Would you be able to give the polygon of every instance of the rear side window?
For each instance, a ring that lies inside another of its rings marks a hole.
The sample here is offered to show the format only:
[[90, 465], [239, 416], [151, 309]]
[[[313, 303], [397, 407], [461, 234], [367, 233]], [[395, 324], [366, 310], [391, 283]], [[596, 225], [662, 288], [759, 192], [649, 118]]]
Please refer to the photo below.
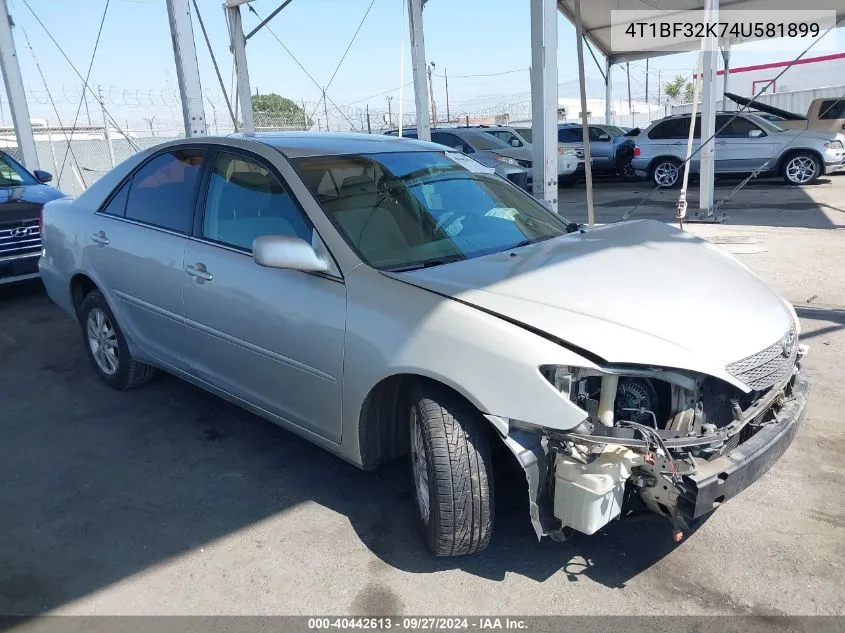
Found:
[[124, 217], [129, 190], [129, 181], [123, 183], [116, 193], [111, 198], [107, 204], [101, 209], [101, 212], [106, 214], [120, 217]]
[[178, 149], [154, 157], [136, 172], [129, 189], [125, 215], [126, 218], [186, 234], [190, 233], [192, 226], [196, 192], [202, 163], [205, 152], [200, 149]]
[[[688, 138], [690, 118], [684, 117], [685, 118], [670, 119], [656, 125], [648, 134], [649, 139], [679, 139]], [[697, 118], [694, 133], [694, 138], [700, 138], [700, 118]]]
[[819, 118], [824, 120], [837, 119], [845, 119], [845, 99], [840, 99], [838, 100], [826, 100], [822, 102], [819, 111]]

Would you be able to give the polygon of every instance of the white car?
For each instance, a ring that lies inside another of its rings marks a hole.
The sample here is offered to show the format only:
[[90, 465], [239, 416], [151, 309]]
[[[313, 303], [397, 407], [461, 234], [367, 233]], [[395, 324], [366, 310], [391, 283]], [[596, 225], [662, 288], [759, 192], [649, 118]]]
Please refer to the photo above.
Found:
[[[530, 127], [516, 127], [497, 126], [487, 128], [485, 131], [493, 135], [514, 147], [525, 147], [530, 150], [531, 148], [532, 130]], [[562, 143], [558, 143], [558, 175], [559, 179], [568, 179], [575, 173], [579, 165], [579, 159], [575, 150], [572, 146]]]

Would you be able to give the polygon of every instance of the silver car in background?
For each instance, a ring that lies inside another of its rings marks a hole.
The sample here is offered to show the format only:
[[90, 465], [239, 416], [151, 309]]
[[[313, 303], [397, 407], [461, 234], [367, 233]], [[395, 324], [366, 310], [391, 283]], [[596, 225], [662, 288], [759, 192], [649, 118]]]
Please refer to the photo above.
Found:
[[[779, 175], [790, 185], [810, 184], [822, 176], [845, 168], [845, 136], [837, 133], [812, 130], [784, 130], [775, 123], [752, 113], [737, 113], [725, 112], [716, 115], [716, 130], [720, 130], [714, 140], [714, 154], [715, 174], [740, 174], [753, 172], [763, 166], [763, 175]], [[682, 174], [682, 165], [686, 155], [691, 116], [687, 114], [665, 118], [653, 123], [633, 138], [635, 145], [632, 165], [637, 176], [650, 178], [655, 185], [666, 187], [680, 186]], [[696, 118], [694, 133], [693, 152], [697, 151], [701, 143], [701, 115]], [[690, 163], [692, 173], [698, 173], [700, 168], [699, 154], [695, 153]]]
[[[121, 391], [149, 382], [156, 369], [167, 371], [281, 425], [365, 470], [408, 454], [419, 527], [428, 550], [443, 557], [474, 553], [488, 545], [494, 526], [493, 454], [510, 460], [527, 480], [529, 517], [538, 537], [565, 538], [575, 530], [590, 535], [640, 504], [667, 518], [679, 533], [760, 477], [789, 446], [802, 420], [809, 388], [800, 360], [805, 352], [795, 311], [748, 269], [713, 244], [659, 222], [640, 220], [587, 229], [567, 221], [518, 188], [464, 155], [436, 144], [371, 135], [284, 133], [250, 138], [203, 138], [170, 142], [139, 153], [101, 178], [78, 198], [53, 201], [43, 209], [42, 279], [51, 299], [75, 319], [92, 366], [106, 384]], [[689, 328], [689, 315], [711, 327]]]
[[[524, 148], [530, 152], [533, 152], [531, 143], [532, 133], [531, 128], [519, 128], [504, 126], [480, 126], [483, 130], [511, 146], [517, 148]], [[575, 149], [570, 145], [558, 143], [557, 156], [559, 183], [562, 179], [564, 182], [571, 178], [578, 168], [579, 162], [583, 160], [583, 156], [579, 159], [576, 155]]]

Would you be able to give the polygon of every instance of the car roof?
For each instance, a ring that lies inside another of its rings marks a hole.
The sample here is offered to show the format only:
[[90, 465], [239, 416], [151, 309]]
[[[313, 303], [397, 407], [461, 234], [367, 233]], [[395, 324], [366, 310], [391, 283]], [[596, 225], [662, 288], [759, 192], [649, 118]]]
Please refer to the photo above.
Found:
[[254, 136], [245, 136], [241, 134], [234, 134], [227, 137], [260, 143], [273, 147], [289, 158], [332, 155], [385, 153], [389, 152], [442, 151], [443, 145], [407, 138], [399, 138], [392, 135], [327, 132], [288, 131], [278, 132], [259, 133]]

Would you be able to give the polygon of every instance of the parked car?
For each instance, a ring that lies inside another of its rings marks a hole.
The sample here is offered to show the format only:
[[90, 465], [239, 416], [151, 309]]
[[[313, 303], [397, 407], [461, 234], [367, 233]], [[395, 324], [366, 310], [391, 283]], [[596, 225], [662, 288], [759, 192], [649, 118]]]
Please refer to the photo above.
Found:
[[[441, 145], [383, 136], [287, 132], [247, 138], [203, 138], [174, 141], [140, 152], [105, 175], [77, 198], [46, 204], [41, 274], [50, 297], [77, 321], [92, 367], [106, 384], [118, 390], [140, 387], [160, 368], [271, 420], [366, 470], [408, 453], [419, 527], [429, 551], [446, 557], [483, 550], [493, 534], [495, 500], [491, 443], [502, 443], [528, 479], [529, 516], [538, 537], [594, 532], [641, 502], [682, 529], [756, 481], [786, 451], [803, 417], [809, 385], [801, 365], [800, 326], [792, 306], [769, 290], [757, 276], [717, 246], [657, 221], [637, 220], [588, 229], [566, 221], [520, 189], [456, 152], [444, 152]], [[719, 327], [689, 328], [689, 315]]]
[[[589, 129], [590, 150], [592, 160], [591, 164], [594, 173], [614, 174], [616, 170], [614, 139], [623, 136], [623, 131], [615, 126], [590, 124]], [[583, 147], [583, 129], [582, 124], [568, 123], [558, 125], [558, 141]]]
[[[532, 153], [531, 139], [533, 130], [529, 127], [488, 126], [479, 126], [485, 131], [513, 147], [519, 148], [523, 147]], [[566, 144], [558, 144], [558, 172], [559, 184], [566, 184], [574, 180], [574, 175], [578, 167], [579, 161], [573, 148]]]
[[0, 285], [38, 278], [38, 259], [41, 253], [41, 232], [39, 221], [41, 208], [47, 202], [63, 196], [58, 190], [45, 184], [52, 181], [52, 175], [45, 171], [37, 170], [32, 174], [7, 153], [0, 151]]
[[[431, 141], [452, 148], [469, 155], [474, 159], [484, 165], [493, 168], [499, 174], [529, 192], [532, 190], [533, 166], [530, 148], [515, 147], [488, 134], [483, 129], [476, 127], [454, 127], [450, 128], [432, 128], [431, 133]], [[402, 136], [409, 139], [417, 139], [417, 132], [415, 128], [405, 128]], [[397, 137], [399, 131], [393, 130], [385, 134]]]
[[[843, 168], [845, 159], [844, 137], [833, 132], [806, 130], [784, 130], [776, 124], [749, 113], [724, 112], [716, 115], [716, 130], [720, 130], [714, 140], [714, 155], [715, 173], [719, 174], [751, 172], [765, 165], [765, 175], [781, 175], [788, 184], [797, 185], [811, 183], [824, 174], [829, 174]], [[686, 114], [668, 117], [655, 122], [636, 137], [635, 155], [632, 164], [637, 175], [649, 177], [657, 186], [674, 187], [680, 184], [682, 173], [681, 167], [686, 154], [691, 116]], [[700, 146], [700, 116], [696, 117], [693, 152]], [[691, 173], [698, 173], [700, 164], [699, 156], [696, 152], [691, 161]]]

